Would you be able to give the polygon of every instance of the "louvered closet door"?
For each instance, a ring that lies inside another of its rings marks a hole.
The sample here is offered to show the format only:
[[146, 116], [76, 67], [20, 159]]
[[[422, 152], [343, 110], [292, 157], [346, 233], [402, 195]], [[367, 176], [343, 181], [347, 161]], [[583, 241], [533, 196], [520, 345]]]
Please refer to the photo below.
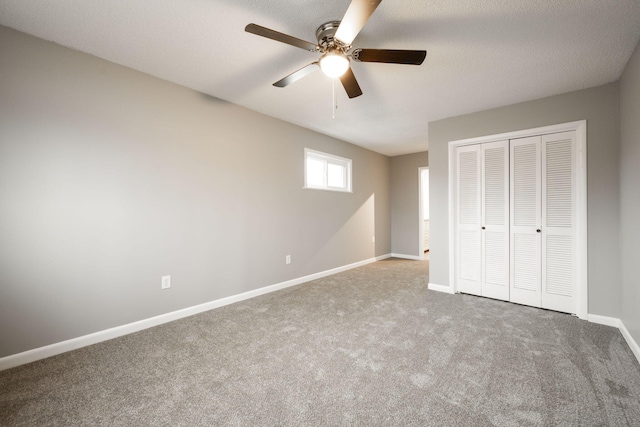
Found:
[[549, 309], [570, 313], [576, 313], [575, 244], [576, 201], [575, 188], [575, 157], [576, 135], [574, 131], [542, 136], [542, 186], [543, 190], [542, 207], [542, 307]]
[[481, 154], [479, 145], [457, 147], [456, 154], [456, 256], [455, 276], [457, 291], [477, 295], [481, 295], [481, 189], [480, 160]]
[[481, 260], [482, 272], [481, 295], [487, 297], [504, 300], [509, 300], [509, 179], [509, 140], [487, 143], [481, 145], [482, 161], [482, 249]]
[[511, 179], [510, 192], [510, 222], [511, 226], [510, 241], [510, 301], [537, 307], [541, 307], [541, 170], [541, 136], [510, 140], [510, 175]]

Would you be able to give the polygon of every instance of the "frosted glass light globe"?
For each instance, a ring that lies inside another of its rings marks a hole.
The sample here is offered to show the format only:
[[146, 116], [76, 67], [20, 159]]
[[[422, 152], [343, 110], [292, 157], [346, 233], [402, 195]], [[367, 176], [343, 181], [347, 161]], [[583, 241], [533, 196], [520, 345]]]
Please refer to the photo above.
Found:
[[324, 74], [332, 78], [336, 78], [342, 76], [346, 72], [349, 67], [349, 60], [343, 55], [332, 52], [328, 52], [322, 56], [319, 63], [320, 67]]

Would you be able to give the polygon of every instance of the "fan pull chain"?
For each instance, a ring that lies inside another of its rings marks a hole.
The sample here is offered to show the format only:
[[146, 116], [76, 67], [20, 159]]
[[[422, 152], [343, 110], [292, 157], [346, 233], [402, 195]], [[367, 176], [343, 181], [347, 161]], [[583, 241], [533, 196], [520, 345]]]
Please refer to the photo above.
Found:
[[332, 112], [332, 119], [335, 119], [335, 112], [337, 108], [337, 102], [336, 83], [337, 78], [333, 78], [333, 89]]

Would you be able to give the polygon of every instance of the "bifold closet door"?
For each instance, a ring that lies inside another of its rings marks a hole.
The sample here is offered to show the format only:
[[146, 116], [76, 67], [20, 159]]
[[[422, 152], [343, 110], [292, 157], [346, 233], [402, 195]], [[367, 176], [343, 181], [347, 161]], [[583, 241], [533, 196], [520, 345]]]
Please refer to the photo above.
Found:
[[510, 141], [511, 161], [511, 216], [510, 261], [511, 265], [510, 298], [512, 302], [570, 313], [576, 313], [576, 260], [575, 233], [576, 227], [575, 160], [576, 132], [564, 132], [520, 139]]
[[457, 290], [461, 292], [504, 300], [509, 300], [509, 268], [508, 259], [509, 227], [508, 216], [509, 156], [508, 140], [462, 147], [457, 149], [457, 175], [456, 249], [456, 280]]
[[541, 136], [510, 140], [510, 175], [511, 179], [510, 192], [510, 222], [511, 226], [510, 241], [510, 301], [541, 308]]
[[571, 313], [577, 313], [576, 294], [576, 257], [577, 249], [575, 244], [576, 230], [576, 166], [575, 162], [576, 132], [564, 132], [542, 136], [542, 186], [543, 190], [542, 211], [542, 308]]
[[482, 181], [481, 190], [482, 194], [481, 219], [481, 244], [482, 248], [481, 257], [482, 278], [481, 283], [481, 296], [504, 300], [509, 300], [509, 160], [509, 140], [481, 144], [481, 171]]
[[480, 145], [457, 147], [456, 154], [456, 235], [455, 272], [456, 287], [459, 292], [481, 295], [481, 278], [482, 274], [481, 261], [481, 156]]

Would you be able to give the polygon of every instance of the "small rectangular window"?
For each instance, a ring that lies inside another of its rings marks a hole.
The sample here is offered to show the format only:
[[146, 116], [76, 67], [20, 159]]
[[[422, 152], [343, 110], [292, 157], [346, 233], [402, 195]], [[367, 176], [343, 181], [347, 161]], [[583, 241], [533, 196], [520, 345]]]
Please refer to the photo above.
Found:
[[350, 192], [352, 191], [351, 180], [351, 168], [352, 160], [329, 154], [305, 148], [305, 188]]

